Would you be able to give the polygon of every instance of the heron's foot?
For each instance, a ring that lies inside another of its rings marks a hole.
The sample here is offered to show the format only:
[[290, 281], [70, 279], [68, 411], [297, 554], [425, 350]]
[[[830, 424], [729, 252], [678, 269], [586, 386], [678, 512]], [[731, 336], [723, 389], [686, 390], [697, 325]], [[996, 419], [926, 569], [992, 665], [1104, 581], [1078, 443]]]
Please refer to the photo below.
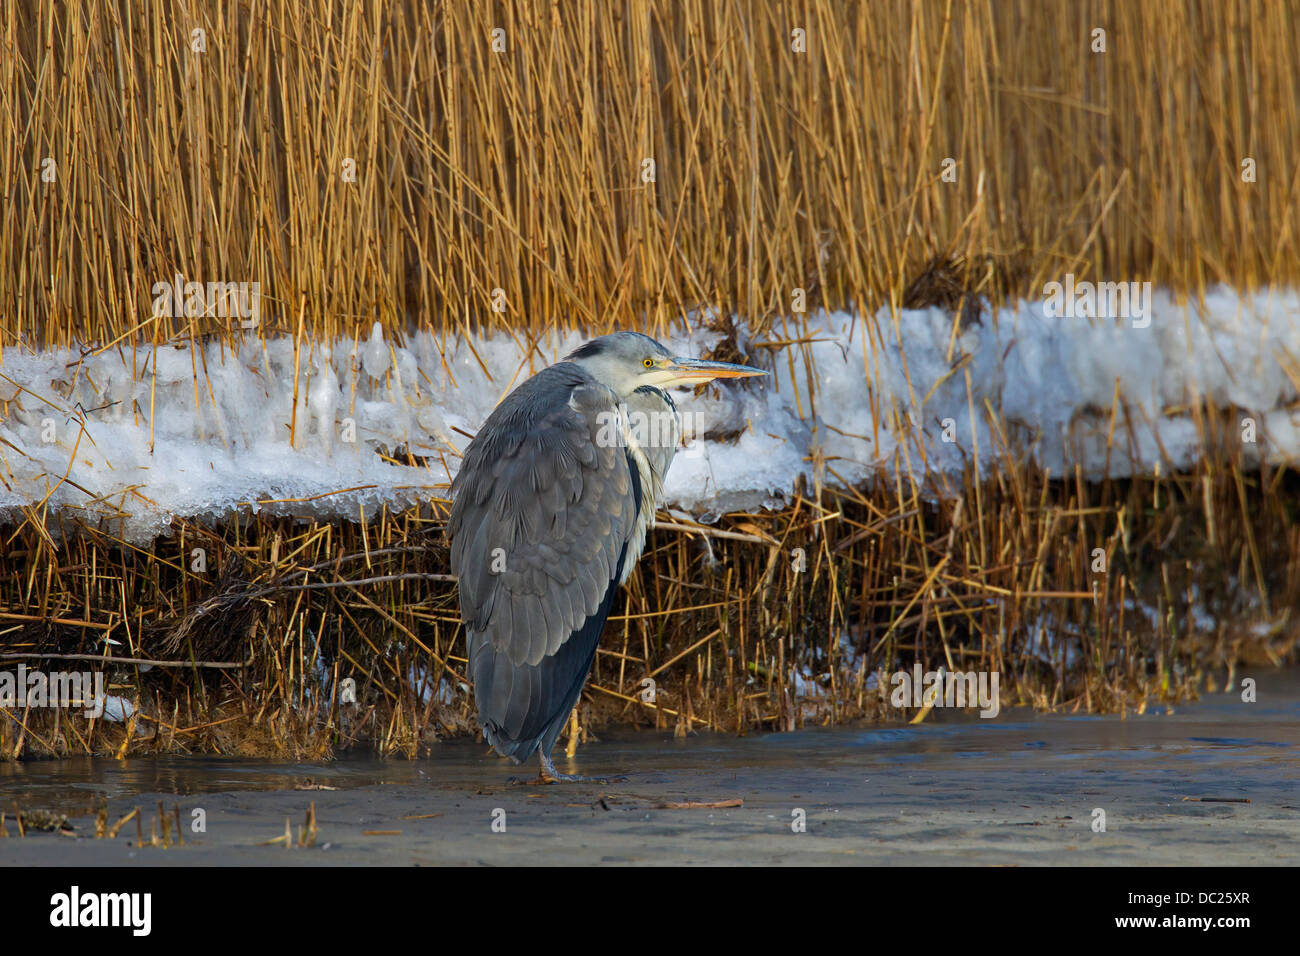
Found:
[[526, 781], [527, 785], [536, 785], [562, 783], [592, 783], [600, 785], [607, 785], [611, 783], [625, 781], [626, 777], [619, 776], [601, 777], [562, 773], [556, 770], [553, 763], [548, 756], [540, 755], [540, 772], [538, 777], [531, 780]]

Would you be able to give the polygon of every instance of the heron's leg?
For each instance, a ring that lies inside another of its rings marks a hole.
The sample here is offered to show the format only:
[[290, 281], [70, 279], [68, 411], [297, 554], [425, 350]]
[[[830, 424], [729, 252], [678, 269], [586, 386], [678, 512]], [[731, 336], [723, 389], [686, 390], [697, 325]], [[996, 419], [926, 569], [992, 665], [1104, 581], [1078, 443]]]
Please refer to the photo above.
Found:
[[540, 772], [538, 778], [527, 782], [531, 785], [561, 783], [593, 783], [606, 785], [611, 782], [627, 779], [622, 777], [596, 777], [572, 774], [566, 774], [558, 772], [549, 756], [539, 750]]

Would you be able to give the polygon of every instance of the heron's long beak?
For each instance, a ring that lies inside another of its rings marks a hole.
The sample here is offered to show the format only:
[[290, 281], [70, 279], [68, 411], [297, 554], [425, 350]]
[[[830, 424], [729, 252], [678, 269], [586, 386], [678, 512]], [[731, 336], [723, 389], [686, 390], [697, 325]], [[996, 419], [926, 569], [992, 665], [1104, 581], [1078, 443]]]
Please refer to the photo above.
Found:
[[685, 385], [702, 383], [721, 378], [739, 378], [764, 375], [768, 374], [765, 370], [743, 365], [678, 357], [665, 366], [664, 370], [672, 375], [671, 385]]

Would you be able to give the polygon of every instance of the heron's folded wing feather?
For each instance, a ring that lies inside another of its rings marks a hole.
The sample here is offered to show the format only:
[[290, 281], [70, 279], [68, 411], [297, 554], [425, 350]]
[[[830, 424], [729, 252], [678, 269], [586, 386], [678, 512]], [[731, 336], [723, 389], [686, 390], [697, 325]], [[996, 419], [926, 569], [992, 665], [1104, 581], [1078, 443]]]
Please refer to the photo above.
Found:
[[553, 653], [599, 608], [612, 583], [622, 549], [636, 522], [629, 469], [623, 447], [604, 440], [602, 425], [616, 409], [614, 393], [594, 382], [550, 375], [556, 366], [534, 377], [504, 401], [469, 448], [453, 487], [454, 501], [450, 524], [453, 572], [459, 576], [461, 607], [473, 642], [487, 642], [516, 665], [534, 665]]

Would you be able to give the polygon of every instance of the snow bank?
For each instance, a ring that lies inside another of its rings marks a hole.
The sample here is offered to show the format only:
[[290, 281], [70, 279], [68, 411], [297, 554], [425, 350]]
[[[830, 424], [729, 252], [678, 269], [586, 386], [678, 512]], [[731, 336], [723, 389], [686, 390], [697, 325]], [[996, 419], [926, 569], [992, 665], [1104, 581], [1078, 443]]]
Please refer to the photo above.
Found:
[[914, 473], [955, 474], [974, 459], [984, 471], [999, 461], [1006, 445], [1017, 460], [1031, 458], [1057, 476], [1079, 465], [1090, 479], [1186, 469], [1200, 457], [1202, 440], [1192, 412], [1204, 404], [1239, 410], [1231, 439], [1241, 441], [1245, 462], [1295, 462], [1300, 455], [1300, 410], [1295, 409], [1300, 381], [1300, 292], [1273, 290], [1247, 296], [1222, 288], [1209, 291], [1203, 305], [1176, 303], [1166, 292], [1154, 291], [1148, 325], [1136, 328], [1134, 320], [1053, 317], [1043, 302], [1030, 302], [986, 316], [955, 334], [952, 313], [936, 308], [900, 312], [896, 321], [884, 310], [869, 323], [845, 313], [821, 314], [773, 333], [817, 340], [805, 347], [815, 371], [810, 375], [801, 361], [780, 381], [779, 392], [789, 405], [813, 389], [815, 440], [830, 469], [844, 481], [859, 482], [878, 469], [908, 468]]
[[[668, 505], [698, 514], [780, 505], [800, 475], [811, 483], [856, 483], [894, 469], [941, 478], [958, 473], [968, 460], [993, 468], [1006, 451], [1061, 473], [1077, 463], [1092, 477], [1189, 467], [1202, 452], [1192, 410], [1199, 402], [1240, 409], [1246, 460], [1296, 461], [1300, 454], [1300, 413], [1295, 410], [1300, 369], [1300, 294], [1287, 290], [1245, 295], [1219, 288], [1200, 305], [1182, 305], [1157, 290], [1146, 328], [1127, 320], [1055, 317], [1040, 303], [1021, 303], [955, 331], [952, 314], [938, 308], [863, 316], [821, 312], [779, 322], [764, 339], [801, 340], [797, 345], [752, 352], [770, 358], [774, 376], [754, 384], [680, 394], [686, 442], [666, 481]], [[72, 515], [140, 544], [168, 531], [173, 515], [209, 521], [250, 509], [310, 517], [355, 518], [445, 495], [461, 449], [499, 399], [530, 374], [580, 344], [576, 332], [544, 339], [526, 353], [524, 341], [504, 334], [469, 342], [418, 332], [396, 347], [376, 328], [365, 339], [295, 345], [289, 338], [140, 347], [34, 353], [14, 346], [0, 352], [0, 521], [23, 520], [23, 507], [39, 506], [49, 527]], [[717, 333], [684, 330], [664, 344], [697, 355], [716, 343]], [[402, 447], [425, 460], [423, 466], [394, 465], [379, 453]]]

